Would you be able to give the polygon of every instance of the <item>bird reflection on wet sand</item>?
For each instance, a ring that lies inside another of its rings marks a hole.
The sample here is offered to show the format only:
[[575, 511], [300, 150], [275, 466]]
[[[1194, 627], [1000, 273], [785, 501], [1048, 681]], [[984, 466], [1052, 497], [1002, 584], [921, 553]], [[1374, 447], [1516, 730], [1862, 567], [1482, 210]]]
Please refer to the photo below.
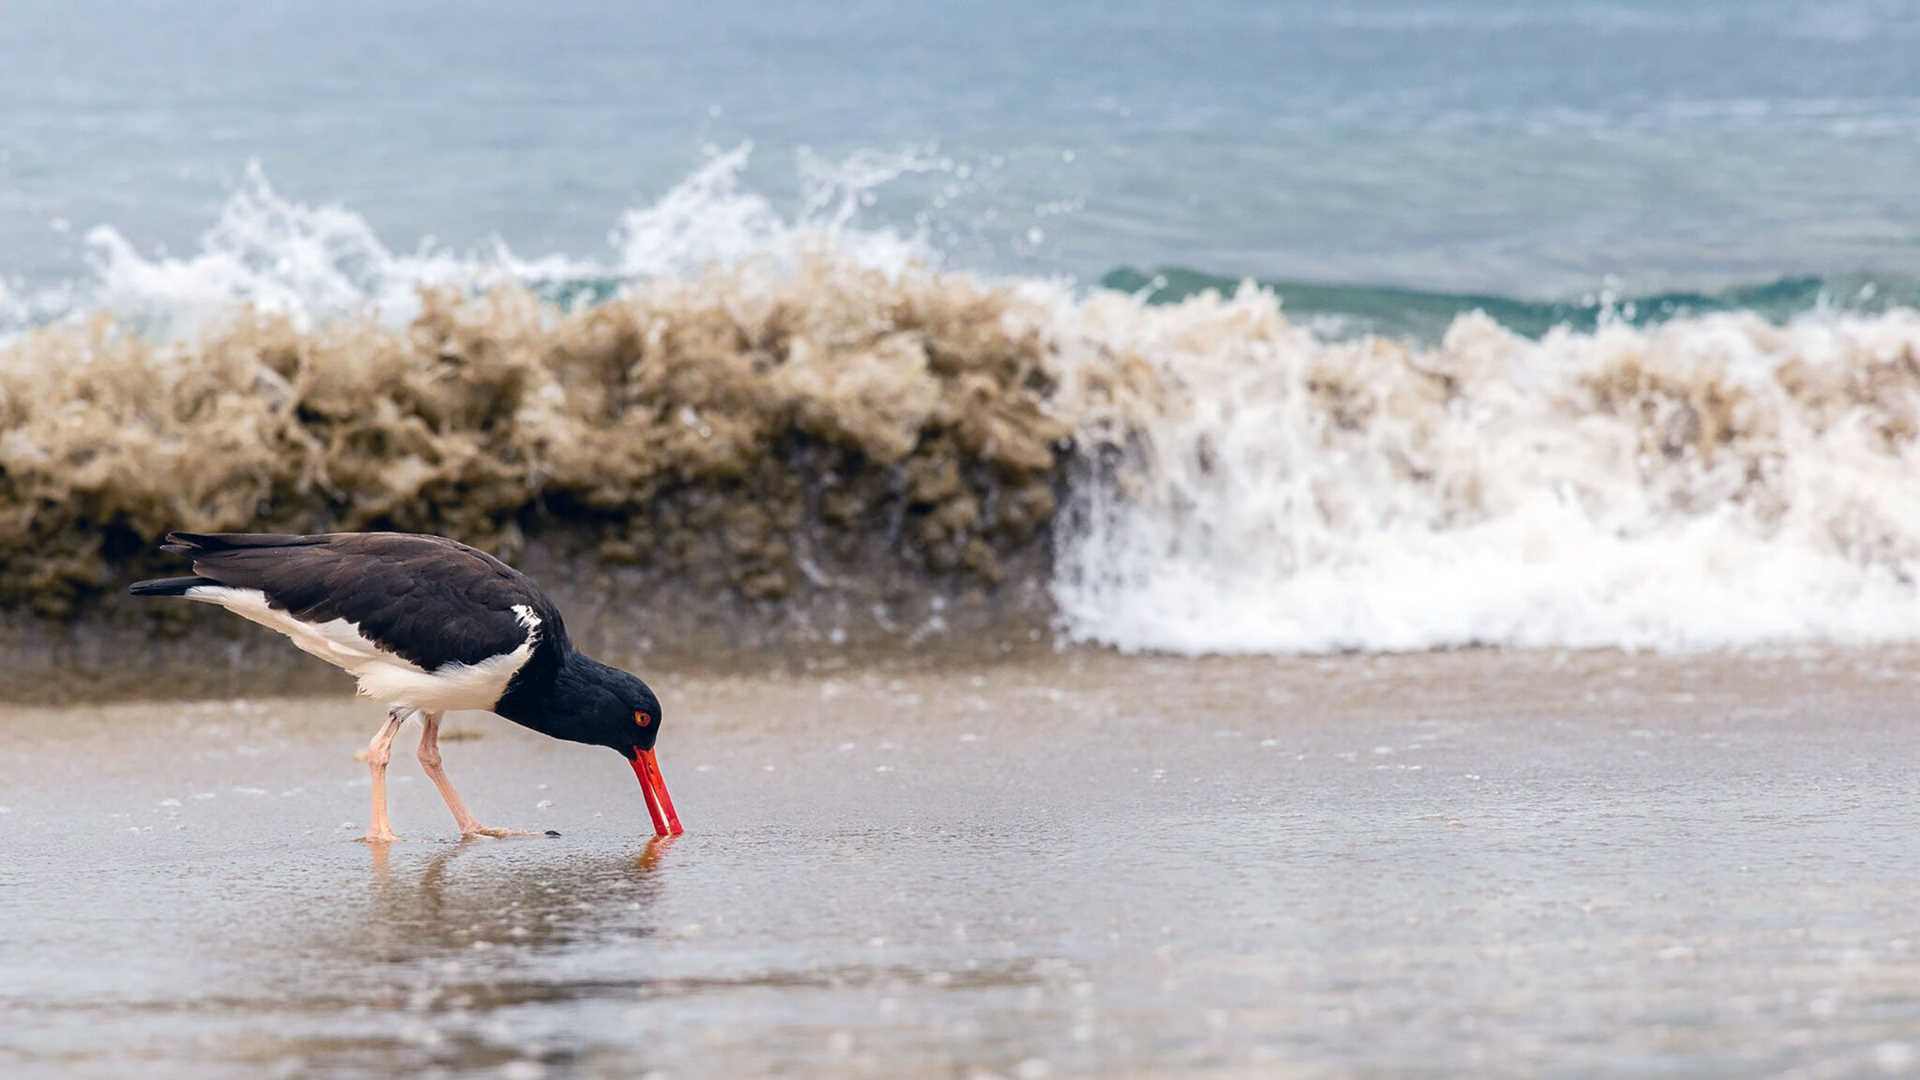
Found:
[[[491, 840], [461, 840], [419, 863], [385, 845], [368, 846], [367, 902], [358, 918], [327, 923], [320, 939], [303, 942], [306, 951], [335, 957], [334, 968], [361, 976], [333, 1005], [310, 997], [294, 1006], [307, 1016], [303, 1035], [245, 1039], [228, 1049], [233, 1057], [283, 1071], [380, 1069], [403, 1061], [416, 1068], [489, 1069], [517, 1062], [562, 1067], [574, 1059], [575, 1049], [538, 1032], [524, 1032], [500, 1018], [522, 1007], [585, 1001], [613, 1008], [647, 990], [654, 980], [633, 973], [635, 956], [622, 946], [654, 936], [652, 908], [663, 887], [662, 873], [675, 838], [654, 838], [640, 853], [597, 856], [566, 850], [540, 853], [532, 843], [506, 848]], [[611, 968], [595, 960], [609, 955], [628, 960]]]
[[538, 949], [570, 945], [585, 931], [630, 939], [651, 936], [653, 929], [641, 920], [662, 885], [656, 875], [677, 837], [653, 838], [638, 856], [621, 855], [582, 860], [571, 853], [561, 860], [502, 868], [494, 865], [469, 879], [451, 872], [462, 857], [496, 841], [464, 838], [431, 856], [413, 880], [394, 869], [390, 845], [369, 845], [371, 908], [365, 934], [355, 942], [370, 960], [397, 962], [424, 959], [440, 954], [505, 946]]
[[[232, 1056], [275, 1068], [332, 1072], [378, 1071], [400, 1062], [413, 1069], [496, 1069], [516, 1063], [562, 1070], [619, 1065], [620, 1071], [645, 1072], [656, 1049], [645, 1035], [677, 1001], [704, 1000], [725, 1010], [732, 996], [809, 991], [882, 999], [889, 988], [924, 985], [931, 974], [911, 964], [778, 962], [774, 956], [730, 957], [738, 963], [688, 965], [672, 948], [689, 944], [661, 932], [656, 910], [668, 887], [676, 837], [653, 838], [639, 854], [584, 856], [577, 852], [541, 853], [537, 842], [503, 845], [491, 840], [465, 840], [438, 851], [421, 863], [386, 845], [370, 846], [365, 908], [307, 946], [328, 955], [332, 966], [365, 979], [358, 993], [332, 1007], [308, 997], [298, 1005], [307, 1034], [229, 1050]], [[1026, 988], [1043, 982], [1043, 973], [1026, 957], [938, 975], [939, 986], [956, 994]]]

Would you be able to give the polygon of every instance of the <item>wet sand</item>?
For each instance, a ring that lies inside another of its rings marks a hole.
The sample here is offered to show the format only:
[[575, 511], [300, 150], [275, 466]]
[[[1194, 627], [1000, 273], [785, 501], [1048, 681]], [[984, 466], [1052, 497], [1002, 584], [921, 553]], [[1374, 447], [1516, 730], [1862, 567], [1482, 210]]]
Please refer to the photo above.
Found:
[[897, 665], [809, 675], [653, 673], [668, 707], [661, 760], [690, 833], [655, 845], [633, 776], [611, 752], [554, 743], [479, 714], [451, 719], [447, 769], [483, 820], [563, 835], [463, 844], [401, 737], [391, 783], [399, 843], [383, 853], [353, 841], [366, 822], [366, 769], [352, 759], [378, 722], [377, 709], [347, 697], [6, 708], [0, 725], [0, 1071], [9, 1076], [381, 1075], [413, 1070], [496, 1075], [833, 1075], [1858, 1074], [1920, 1067], [1920, 812], [1916, 812], [1911, 677], [1920, 655], [1888, 652], [1716, 657], [1473, 652], [1413, 657], [1175, 661], [1077, 653], [987, 664]]

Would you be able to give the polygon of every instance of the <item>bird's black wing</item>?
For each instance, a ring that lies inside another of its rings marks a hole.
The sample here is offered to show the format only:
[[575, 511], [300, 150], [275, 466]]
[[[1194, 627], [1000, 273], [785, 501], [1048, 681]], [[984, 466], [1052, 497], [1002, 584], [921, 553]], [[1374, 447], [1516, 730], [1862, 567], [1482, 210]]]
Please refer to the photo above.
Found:
[[204, 534], [173, 532], [162, 549], [192, 558], [194, 573], [214, 584], [261, 590], [270, 606], [305, 622], [322, 623], [344, 618], [364, 637], [428, 671], [450, 662], [473, 664], [514, 650], [525, 642], [529, 630], [515, 608], [520, 605], [539, 619], [542, 644], [562, 645], [566, 633], [553, 606], [527, 578], [487, 554], [443, 537], [396, 533], [352, 533], [312, 535], [248, 534]]

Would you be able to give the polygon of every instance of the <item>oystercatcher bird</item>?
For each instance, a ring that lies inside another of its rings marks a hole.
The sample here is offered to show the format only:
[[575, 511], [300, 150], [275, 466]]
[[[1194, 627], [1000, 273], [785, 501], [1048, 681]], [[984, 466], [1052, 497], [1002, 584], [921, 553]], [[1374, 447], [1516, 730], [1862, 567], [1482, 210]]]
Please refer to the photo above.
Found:
[[360, 693], [391, 706], [385, 721], [369, 744], [367, 758], [372, 780], [372, 821], [365, 840], [382, 843], [395, 839], [387, 817], [385, 775], [392, 741], [405, 720], [417, 712], [424, 723], [417, 755], [465, 836], [504, 836], [509, 831], [482, 827], [465, 806], [444, 771], [437, 743], [441, 714], [454, 709], [484, 709], [554, 738], [612, 748], [628, 760], [637, 775], [657, 836], [683, 832], [653, 753], [663, 717], [657, 697], [643, 680], [577, 653], [552, 602], [527, 578], [490, 555], [444, 537], [384, 532], [305, 535], [170, 532], [160, 550], [190, 558], [194, 575], [136, 582], [129, 588], [133, 596], [179, 597], [215, 604], [286, 635], [298, 648], [356, 676]]

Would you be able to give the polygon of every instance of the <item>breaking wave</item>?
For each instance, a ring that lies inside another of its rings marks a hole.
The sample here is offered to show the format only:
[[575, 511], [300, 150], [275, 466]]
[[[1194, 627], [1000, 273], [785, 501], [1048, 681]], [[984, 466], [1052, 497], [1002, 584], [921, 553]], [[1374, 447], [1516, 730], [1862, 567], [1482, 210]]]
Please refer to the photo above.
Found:
[[864, 192], [939, 159], [915, 152], [815, 165], [801, 212], [785, 213], [741, 185], [742, 147], [615, 224], [607, 253], [594, 258], [390, 250], [357, 213], [285, 201], [256, 170], [191, 256], [147, 257], [108, 226], [90, 234], [97, 274], [84, 284], [0, 290], [0, 602], [64, 619], [101, 608], [166, 528], [406, 528], [448, 532], [511, 554], [556, 529], [584, 543], [578, 554], [766, 612], [842, 595], [832, 617], [906, 633], [896, 613], [916, 589], [937, 599], [917, 608], [915, 639], [959, 626], [955, 605], [1038, 593], [1064, 640], [1179, 653], [1419, 649], [1468, 645], [1690, 647], [1920, 639], [1920, 511], [1914, 478], [1920, 425], [1920, 313], [1898, 280], [1786, 281], [1764, 289], [1561, 305], [1397, 290], [1245, 284], [1179, 272], [1112, 276], [1103, 289], [951, 271], [924, 238], [859, 225]]
[[1462, 645], [1706, 647], [1781, 641], [1862, 643], [1913, 639], [1920, 631], [1920, 508], [1915, 437], [1920, 420], [1920, 311], [1804, 317], [1779, 326], [1748, 312], [1684, 318], [1646, 329], [1620, 325], [1527, 339], [1478, 314], [1459, 317], [1432, 347], [1369, 338], [1332, 344], [1287, 321], [1270, 294], [1250, 289], [1149, 310], [1093, 299], [1080, 315], [1138, 359], [1140, 396], [1078, 414], [1080, 446], [1115, 448], [1091, 460], [1056, 534], [1060, 554], [1053, 590], [1071, 636], [1127, 647], [1202, 652], [1416, 649]]

